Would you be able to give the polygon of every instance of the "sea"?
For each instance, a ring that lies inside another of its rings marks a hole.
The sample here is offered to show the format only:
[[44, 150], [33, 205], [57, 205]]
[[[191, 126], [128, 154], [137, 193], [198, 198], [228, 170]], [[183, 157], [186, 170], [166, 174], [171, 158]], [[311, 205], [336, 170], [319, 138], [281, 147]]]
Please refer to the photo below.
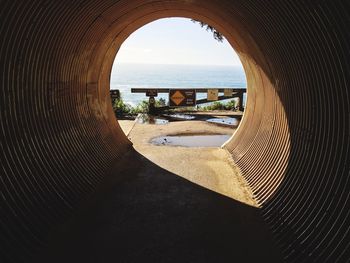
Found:
[[[112, 71], [110, 84], [111, 89], [119, 89], [123, 100], [132, 106], [135, 106], [142, 101], [148, 99], [145, 94], [139, 94], [131, 93], [131, 88], [176, 88], [180, 89], [197, 88], [246, 88], [246, 77], [243, 69], [241, 66], [183, 65], [171, 65], [149, 64], [115, 64]], [[158, 94], [157, 99], [162, 98], [168, 101], [168, 94]], [[201, 99], [206, 98], [206, 94], [198, 93], [196, 99]], [[247, 97], [243, 97], [243, 103], [244, 105]]]

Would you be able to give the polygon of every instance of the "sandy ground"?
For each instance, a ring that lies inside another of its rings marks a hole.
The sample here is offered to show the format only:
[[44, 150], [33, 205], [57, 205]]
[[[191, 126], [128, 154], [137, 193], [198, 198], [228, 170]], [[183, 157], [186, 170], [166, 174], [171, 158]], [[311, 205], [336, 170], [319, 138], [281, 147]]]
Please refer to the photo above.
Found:
[[[160, 136], [183, 134], [227, 134], [232, 135], [235, 129], [227, 127], [222, 127], [202, 121], [181, 121], [177, 122], [171, 122], [166, 125], [136, 124], [128, 135], [128, 137], [133, 143], [135, 149], [142, 155], [152, 162], [166, 170], [201, 186], [236, 200], [252, 206], [257, 206], [250, 191], [240, 173], [239, 169], [233, 162], [227, 150], [219, 148], [207, 148], [197, 147], [193, 148], [174, 146], [158, 146], [150, 144], [150, 139]], [[131, 126], [130, 121], [124, 121], [120, 123], [122, 127], [124, 126], [123, 130]]]
[[132, 129], [135, 123], [135, 121], [133, 120], [120, 120], [118, 121], [120, 125], [120, 126], [122, 129], [124, 133], [124, 134], [128, 135], [129, 133]]
[[[282, 262], [280, 252], [275, 246], [267, 226], [261, 217], [260, 210], [252, 199], [249, 190], [240, 176], [237, 167], [233, 164], [225, 150], [218, 148], [191, 148], [164, 146], [153, 146], [148, 143], [152, 137], [177, 133], [233, 133], [232, 129], [196, 121], [197, 122], [175, 122], [164, 126], [136, 124], [128, 136], [135, 146], [116, 163], [95, 193], [67, 224], [63, 226], [53, 237], [50, 246], [40, 262], [64, 263], [138, 262], [195, 263], [264, 262], [277, 263]], [[120, 123], [129, 125], [133, 122], [124, 121]]]

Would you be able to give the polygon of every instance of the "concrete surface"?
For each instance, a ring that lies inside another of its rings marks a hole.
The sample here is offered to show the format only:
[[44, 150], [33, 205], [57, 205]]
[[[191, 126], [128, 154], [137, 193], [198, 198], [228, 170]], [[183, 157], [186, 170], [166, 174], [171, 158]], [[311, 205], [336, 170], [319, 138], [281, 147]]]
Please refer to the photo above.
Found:
[[[252, 206], [257, 206], [256, 202], [253, 200], [252, 195], [243, 178], [240, 176], [238, 167], [233, 162], [227, 150], [219, 148], [202, 148], [200, 147], [192, 148], [172, 146], [157, 146], [150, 144], [151, 139], [157, 137], [162, 136], [184, 134], [233, 134], [234, 129], [227, 127], [222, 127], [202, 121], [181, 121], [177, 122], [171, 122], [165, 125], [136, 124], [129, 134], [128, 138], [132, 141], [135, 150], [152, 162], [166, 170], [199, 185], [211, 190]], [[121, 123], [122, 128], [125, 123]]]
[[210, 149], [154, 146], [147, 144], [151, 137], [172, 132], [192, 133], [199, 130], [203, 132], [231, 132], [234, 130], [200, 122], [177, 122], [164, 126], [146, 125], [136, 124], [129, 136], [134, 144], [135, 150], [130, 151], [120, 162], [116, 163], [107, 179], [87, 205], [75, 217], [70, 223], [61, 228], [52, 242], [42, 262], [183, 262], [281, 262], [280, 254], [274, 245], [269, 232], [260, 215], [259, 211], [237, 169], [223, 149], [214, 148]]
[[135, 121], [133, 120], [118, 120], [118, 122], [123, 131], [125, 135], [128, 135], [129, 133], [132, 129], [135, 123]]

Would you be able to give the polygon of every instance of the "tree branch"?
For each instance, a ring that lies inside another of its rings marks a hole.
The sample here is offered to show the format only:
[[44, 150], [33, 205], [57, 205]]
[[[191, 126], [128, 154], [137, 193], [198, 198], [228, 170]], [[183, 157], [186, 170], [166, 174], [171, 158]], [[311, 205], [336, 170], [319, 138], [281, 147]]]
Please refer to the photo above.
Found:
[[212, 26], [205, 23], [204, 22], [192, 19], [190, 20], [194, 23], [199, 23], [199, 25], [203, 28], [204, 28], [208, 31], [212, 32], [213, 34], [214, 39], [220, 42], [223, 42], [224, 38], [224, 36]]

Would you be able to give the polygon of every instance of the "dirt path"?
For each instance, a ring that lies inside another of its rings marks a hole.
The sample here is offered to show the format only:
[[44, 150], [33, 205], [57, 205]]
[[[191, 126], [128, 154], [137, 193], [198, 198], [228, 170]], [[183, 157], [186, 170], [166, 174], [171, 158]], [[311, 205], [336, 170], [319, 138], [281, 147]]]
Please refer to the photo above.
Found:
[[[135, 150], [131, 150], [124, 158], [117, 163], [93, 197], [67, 225], [63, 227], [53, 240], [45, 258], [40, 262], [91, 263], [120, 262], [164, 262], [169, 263], [188, 262], [209, 263], [242, 262], [268, 262], [273, 263], [282, 262], [278, 250], [274, 247], [272, 239], [267, 227], [260, 216], [259, 211], [239, 176], [237, 168], [229, 161], [226, 151], [219, 149], [189, 149], [177, 147], [152, 146], [147, 143], [150, 138], [157, 135], [178, 132], [191, 132], [199, 128], [202, 132], [213, 132], [211, 124], [189, 123], [185, 125], [178, 123], [162, 126], [135, 125], [129, 136], [134, 143]], [[218, 127], [222, 133], [233, 131]]]
[[180, 122], [171, 122], [165, 125], [136, 124], [129, 134], [129, 138], [133, 143], [136, 150], [152, 162], [166, 170], [201, 186], [249, 205], [257, 206], [249, 189], [240, 175], [239, 170], [230, 158], [229, 153], [224, 149], [218, 148], [203, 148], [199, 147], [193, 148], [173, 146], [157, 146], [149, 143], [152, 138], [160, 136], [183, 134], [233, 134], [234, 128], [222, 127], [201, 121], [182, 121]]
[[124, 134], [128, 135], [131, 130], [132, 130], [135, 123], [135, 121], [133, 120], [119, 120], [120, 127], [121, 127], [124, 133]]

